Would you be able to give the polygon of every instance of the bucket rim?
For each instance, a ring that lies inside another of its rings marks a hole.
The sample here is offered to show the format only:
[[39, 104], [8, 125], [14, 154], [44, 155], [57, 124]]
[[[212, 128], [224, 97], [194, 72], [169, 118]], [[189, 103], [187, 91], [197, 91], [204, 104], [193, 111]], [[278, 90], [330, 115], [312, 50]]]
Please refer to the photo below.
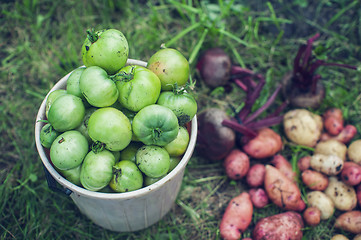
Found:
[[[101, 199], [124, 199], [122, 200], [138, 198], [143, 196], [151, 192], [159, 189], [167, 182], [172, 180], [179, 173], [183, 172], [193, 153], [197, 138], [197, 116], [195, 115], [191, 121], [190, 139], [186, 150], [177, 166], [173, 170], [160, 180], [150, 185], [133, 191], [121, 193], [94, 192], [74, 184], [67, 180], [59, 173], [55, 169], [48, 158], [44, 148], [41, 144], [40, 137], [41, 128], [46, 124], [40, 120], [46, 119], [45, 115], [46, 99], [51, 92], [58, 89], [64, 89], [66, 85], [66, 82], [72, 71], [71, 71], [57, 82], [46, 95], [41, 104], [38, 111], [35, 122], [35, 140], [38, 153], [45, 168], [50, 174], [62, 187], [70, 189], [73, 192], [69, 195], [75, 194], [92, 198]], [[127, 65], [138, 65], [146, 67], [147, 63], [141, 60], [129, 59], [128, 58]]]

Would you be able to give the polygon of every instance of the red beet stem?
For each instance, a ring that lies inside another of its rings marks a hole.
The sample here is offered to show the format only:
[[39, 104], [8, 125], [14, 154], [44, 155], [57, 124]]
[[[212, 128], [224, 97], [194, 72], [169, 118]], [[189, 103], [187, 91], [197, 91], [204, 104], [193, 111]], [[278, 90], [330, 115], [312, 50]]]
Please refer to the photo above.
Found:
[[251, 138], [253, 138], [257, 136], [257, 132], [249, 128], [244, 125], [243, 125], [231, 120], [226, 119], [222, 121], [222, 125], [225, 126], [226, 126], [234, 130], [235, 131], [240, 133]]
[[307, 45], [305, 50], [303, 59], [302, 63], [303, 65], [303, 69], [307, 69], [309, 62], [309, 60], [312, 54], [312, 46], [313, 42], [321, 35], [318, 33], [316, 34], [307, 41]]
[[264, 78], [260, 75], [257, 76], [260, 78], [260, 79], [259, 83], [258, 83], [253, 92], [248, 91], [247, 94], [245, 102], [245, 105], [241, 110], [238, 115], [239, 119], [241, 119], [241, 121], [244, 121], [248, 114], [251, 112], [252, 108], [252, 107], [259, 96], [262, 89], [265, 84], [265, 82]]
[[252, 75], [255, 73], [253, 71], [249, 69], [243, 68], [242, 67], [233, 65], [231, 68], [231, 75], [239, 74], [243, 74]]
[[248, 91], [248, 87], [245, 85], [247, 84], [245, 84], [239, 79], [234, 79], [235, 84], [239, 87], [246, 92]]
[[266, 118], [265, 118], [261, 120], [255, 122], [249, 123], [245, 126], [248, 128], [252, 128], [250, 129], [256, 130], [261, 128], [268, 127], [281, 123], [283, 120], [283, 115], [279, 116], [272, 117]]
[[244, 124], [246, 124], [254, 120], [255, 119], [269, 107], [275, 100], [278, 94], [281, 89], [281, 87], [283, 86], [279, 85], [278, 86], [274, 92], [264, 105], [257, 110], [250, 116], [244, 120]]
[[280, 115], [281, 112], [285, 109], [288, 104], [288, 102], [286, 101], [284, 102], [272, 113], [265, 117], [268, 118], [275, 117]]

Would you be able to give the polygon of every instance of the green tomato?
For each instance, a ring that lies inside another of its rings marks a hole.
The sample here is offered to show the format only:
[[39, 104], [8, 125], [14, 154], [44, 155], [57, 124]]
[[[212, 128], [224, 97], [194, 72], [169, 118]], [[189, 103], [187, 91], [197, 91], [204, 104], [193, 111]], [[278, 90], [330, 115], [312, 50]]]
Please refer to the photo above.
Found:
[[115, 160], [115, 162], [119, 162], [120, 160], [120, 151], [110, 151], [113, 153]]
[[148, 186], [158, 181], [164, 177], [164, 176], [159, 177], [155, 178], [150, 177], [146, 176], [144, 178], [144, 185], [147, 186]]
[[175, 84], [178, 86], [183, 86], [187, 83], [189, 76], [190, 70], [188, 61], [178, 50], [170, 48], [166, 48], [158, 51], [152, 55], [147, 64], [147, 68], [154, 72], [159, 78], [161, 82], [162, 87], [162, 91], [167, 90], [172, 90]]
[[86, 67], [93, 66], [98, 66], [102, 68], [109, 74], [114, 74], [120, 70], [126, 63], [128, 58], [129, 50], [128, 42], [123, 33], [118, 30], [114, 29], [109, 29], [93, 32], [88, 31], [88, 35], [84, 42], [82, 46], [82, 58], [83, 62]]
[[179, 127], [179, 129], [177, 137], [171, 142], [164, 146], [165, 150], [166, 149], [170, 156], [180, 156], [185, 153], [186, 150], [188, 146], [189, 140], [189, 135], [188, 130], [184, 127]]
[[136, 142], [132, 141], [127, 147], [120, 152], [120, 160], [129, 160], [135, 162], [135, 157], [136, 153], [141, 146], [143, 146], [144, 145], [140, 142]]
[[56, 90], [55, 90], [50, 93], [49, 94], [46, 101], [46, 109], [45, 114], [46, 112], [46, 116], [48, 119], [48, 112], [52, 104], [58, 97], [62, 95], [67, 94], [67, 91], [63, 89], [58, 89]]
[[151, 145], [145, 145], [140, 148], [139, 149], [136, 154], [136, 163], [138, 167], [145, 175], [153, 178], [157, 178], [167, 174], [168, 171], [170, 166], [170, 157], [168, 153], [163, 147]]
[[114, 108], [107, 107], [105, 108], [101, 108], [95, 111], [90, 117], [88, 123], [88, 133], [91, 139], [95, 142], [99, 142], [104, 144], [106, 149], [113, 151], [119, 151], [125, 149], [131, 141], [132, 137], [132, 133], [131, 124], [128, 118], [120, 111]]
[[93, 66], [86, 68], [83, 72], [80, 77], [79, 84], [80, 89], [82, 93], [86, 99], [92, 106], [99, 107], [106, 107], [110, 106], [116, 102], [118, 98], [119, 94], [118, 90], [114, 81], [110, 78], [105, 70], [97, 66]]
[[119, 162], [113, 167], [113, 176], [109, 184], [110, 187], [116, 192], [122, 192], [120, 193], [132, 191], [139, 189], [143, 186], [143, 177], [142, 173], [138, 168], [134, 162], [127, 160], [123, 160]]
[[79, 85], [80, 77], [83, 72], [85, 69], [85, 67], [80, 67], [72, 71], [67, 80], [67, 84], [66, 87], [67, 93], [74, 95], [81, 98], [85, 98], [84, 97], [81, 92]]
[[196, 115], [197, 111], [197, 103], [192, 95], [183, 91], [184, 92], [178, 92], [178, 93], [170, 91], [165, 91], [160, 94], [157, 104], [168, 107], [169, 108], [174, 112], [178, 119], [179, 125], [183, 125], [191, 121], [194, 116]]
[[113, 174], [113, 167], [115, 164], [115, 159], [113, 153], [107, 150], [102, 151], [97, 153], [90, 151], [86, 156], [83, 162], [81, 170], [80, 179], [81, 183], [83, 187], [91, 191], [98, 191], [102, 189], [107, 186], [112, 178]]
[[80, 165], [87, 154], [89, 150], [88, 140], [79, 132], [74, 130], [70, 130], [65, 132], [61, 134], [55, 139], [50, 148], [50, 157], [51, 161], [56, 168], [62, 170], [68, 170], [76, 167]]
[[124, 114], [130, 119], [131, 119], [135, 116], [136, 112], [134, 112], [122, 106], [119, 101], [117, 101], [112, 105], [110, 106], [119, 110]]
[[136, 114], [132, 122], [132, 126], [134, 135], [142, 142], [147, 145], [153, 145], [164, 146], [174, 140], [177, 136], [179, 127], [177, 118], [173, 111], [166, 107], [160, 105], [154, 104], [143, 108]]
[[93, 142], [88, 133], [88, 127], [87, 129], [89, 119], [92, 113], [93, 113], [98, 109], [94, 107], [90, 107], [85, 110], [85, 114], [83, 120], [80, 125], [80, 126], [75, 129], [76, 130], [83, 134], [87, 139], [89, 143]]
[[80, 98], [70, 94], [63, 94], [56, 99], [51, 106], [49, 110], [48, 116], [48, 120], [50, 124], [54, 127], [54, 129], [60, 132], [63, 132], [77, 128], [83, 120], [85, 113], [85, 106]]
[[136, 65], [132, 66], [127, 66], [121, 69], [118, 75], [116, 83], [119, 92], [119, 96], [118, 100], [122, 106], [134, 112], [137, 112], [141, 109], [148, 105], [155, 104], [160, 94], [161, 88], [161, 84], [159, 79], [155, 73], [144, 67]]
[[168, 172], [169, 173], [178, 165], [181, 160], [181, 158], [179, 157], [170, 157], [170, 166]]
[[81, 186], [80, 178], [81, 168], [82, 164], [80, 164], [80, 165], [74, 168], [67, 170], [63, 170], [57, 169], [64, 177], [66, 179], [72, 183], [78, 186]]
[[80, 89], [80, 77], [83, 72], [85, 69], [85, 67], [79, 67], [72, 71], [67, 80], [66, 90], [68, 94], [71, 94], [76, 96], [82, 99], [84, 104], [86, 108], [90, 106], [86, 99], [82, 93]]
[[49, 149], [51, 146], [53, 142], [60, 134], [60, 133], [53, 128], [50, 123], [46, 123], [42, 128], [40, 132], [40, 139], [42, 146]]

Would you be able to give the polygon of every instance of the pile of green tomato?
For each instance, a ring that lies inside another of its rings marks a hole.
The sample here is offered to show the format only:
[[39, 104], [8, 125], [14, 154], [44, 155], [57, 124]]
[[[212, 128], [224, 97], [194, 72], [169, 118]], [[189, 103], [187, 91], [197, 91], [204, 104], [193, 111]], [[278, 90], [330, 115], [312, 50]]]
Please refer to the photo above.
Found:
[[162, 48], [149, 58], [146, 67], [127, 64], [129, 52], [128, 42], [123, 33], [115, 29], [106, 29], [99, 31], [88, 31], [82, 47], [82, 58], [84, 65], [72, 71], [67, 80], [66, 89], [58, 89], [50, 92], [46, 100], [46, 124], [41, 128], [40, 139], [43, 147], [49, 149], [50, 159], [55, 169], [69, 181], [90, 191], [121, 192], [133, 191], [149, 185], [159, 180], [176, 167], [188, 147], [190, 136], [187, 127], [197, 111], [197, 104], [193, 96], [185, 91], [189, 76], [189, 64], [185, 57], [176, 49], [168, 48]]

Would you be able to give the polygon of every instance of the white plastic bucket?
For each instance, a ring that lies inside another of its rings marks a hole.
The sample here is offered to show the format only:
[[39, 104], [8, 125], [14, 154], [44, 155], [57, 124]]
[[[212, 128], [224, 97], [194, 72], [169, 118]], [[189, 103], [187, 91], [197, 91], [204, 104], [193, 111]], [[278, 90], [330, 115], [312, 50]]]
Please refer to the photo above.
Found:
[[[49, 161], [48, 154], [41, 144], [40, 139], [40, 131], [44, 123], [39, 121], [45, 119], [45, 109], [46, 99], [49, 93], [57, 89], [65, 89], [67, 80], [70, 74], [69, 73], [56, 83], [54, 87], [49, 92], [43, 101], [40, 107], [36, 118], [35, 127], [35, 137], [37, 149], [44, 166], [46, 174], [53, 180], [53, 179], [63, 187], [70, 196], [81, 212], [98, 225], [106, 229], [119, 232], [129, 232], [144, 229], [159, 221], [162, 217], [168, 213], [174, 203], [179, 192], [183, 177], [185, 168], [192, 154], [195, 147], [197, 135], [197, 120], [196, 115], [191, 122], [191, 128], [190, 141], [186, 151], [179, 164], [166, 176], [157, 182], [141, 189], [125, 193], [111, 193], [93, 192], [73, 184], [64, 178], [57, 172]], [[140, 65], [145, 67], [147, 62], [129, 59], [127, 63]]]

